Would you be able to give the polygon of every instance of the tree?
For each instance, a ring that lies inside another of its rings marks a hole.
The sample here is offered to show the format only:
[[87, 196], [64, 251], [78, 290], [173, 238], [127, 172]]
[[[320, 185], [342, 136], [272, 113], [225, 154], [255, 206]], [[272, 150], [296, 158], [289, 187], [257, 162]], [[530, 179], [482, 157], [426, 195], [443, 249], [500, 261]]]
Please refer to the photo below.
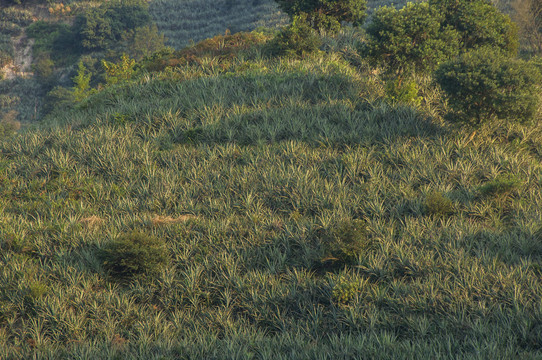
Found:
[[77, 74], [73, 79], [74, 84], [73, 91], [74, 98], [77, 102], [81, 101], [89, 95], [91, 91], [90, 84], [92, 74], [87, 71], [87, 70], [82, 61], [80, 61], [78, 65], [78, 70]]
[[84, 14], [78, 17], [75, 22], [75, 28], [78, 29], [78, 36], [82, 47], [87, 50], [100, 50], [106, 48], [109, 42], [112, 38], [112, 31], [110, 21], [106, 14], [106, 9], [102, 7], [89, 10]]
[[119, 62], [115, 63], [109, 62], [105, 60], [102, 60], [102, 65], [106, 72], [106, 83], [109, 85], [117, 84], [117, 83], [129, 80], [135, 73], [134, 69], [136, 64], [135, 60], [129, 58], [129, 55], [123, 54]]
[[288, 56], [301, 57], [306, 54], [314, 52], [318, 50], [321, 44], [321, 39], [315, 34], [313, 29], [307, 24], [306, 15], [307, 14], [303, 13], [300, 15], [294, 17], [292, 24], [287, 27], [283, 28], [279, 34], [267, 44], [266, 48], [267, 52], [274, 56]]
[[492, 48], [487, 47], [471, 51], [463, 54], [457, 58], [441, 65], [435, 73], [435, 79], [448, 96], [450, 106], [454, 112], [456, 119], [477, 124], [495, 117], [502, 119], [518, 121], [529, 121], [536, 115], [540, 101], [540, 84], [542, 76], [533, 64], [517, 59], [508, 58], [507, 54]]
[[516, 55], [518, 48], [518, 29], [509, 16], [502, 13], [488, 0], [429, 0], [429, 4], [445, 17], [443, 25], [451, 26], [459, 32], [461, 41], [461, 46], [464, 51], [481, 47], [488, 46], [495, 47], [505, 51], [512, 56]]
[[459, 53], [458, 33], [450, 27], [441, 25], [445, 17], [426, 3], [409, 3], [403, 8], [398, 10], [393, 7], [382, 7], [377, 10], [367, 30], [369, 37], [367, 42], [362, 46], [361, 51], [370, 57], [373, 63], [383, 65], [388, 72], [404, 75], [406, 73], [431, 71], [440, 63]]
[[156, 24], [153, 24], [126, 31], [122, 36], [123, 50], [129, 54], [133, 58], [138, 61], [145, 57], [149, 56], [156, 52], [160, 51], [165, 48], [165, 36], [159, 32]]
[[340, 26], [341, 22], [349, 22], [356, 26], [362, 24], [365, 19], [366, 15], [367, 4], [366, 0], [276, 0], [280, 8], [292, 18], [303, 13], [307, 14], [307, 20], [312, 27], [316, 29], [337, 30]]
[[76, 19], [75, 26], [82, 46], [87, 50], [103, 50], [109, 48], [112, 44], [120, 41], [123, 33], [146, 25], [150, 23], [150, 16], [148, 12], [147, 5], [143, 2], [138, 0], [128, 1], [117, 1], [105, 3], [99, 7], [90, 9]]

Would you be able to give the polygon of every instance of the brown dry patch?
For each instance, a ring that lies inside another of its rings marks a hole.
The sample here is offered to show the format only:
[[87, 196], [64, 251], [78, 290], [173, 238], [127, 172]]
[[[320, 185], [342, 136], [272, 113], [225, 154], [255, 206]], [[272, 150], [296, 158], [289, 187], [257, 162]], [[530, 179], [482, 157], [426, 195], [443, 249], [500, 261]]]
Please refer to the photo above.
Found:
[[125, 346], [128, 341], [128, 340], [122, 337], [118, 334], [115, 334], [111, 340], [111, 344], [116, 347], [121, 348]]
[[151, 219], [153, 226], [165, 226], [175, 224], [183, 223], [189, 220], [196, 219], [197, 217], [193, 215], [185, 214], [187, 215], [181, 215], [175, 218], [170, 216], [166, 216], [156, 215]]
[[91, 229], [98, 227], [102, 224], [105, 220], [97, 216], [93, 215], [93, 216], [82, 218], [79, 222], [85, 226], [86, 228]]

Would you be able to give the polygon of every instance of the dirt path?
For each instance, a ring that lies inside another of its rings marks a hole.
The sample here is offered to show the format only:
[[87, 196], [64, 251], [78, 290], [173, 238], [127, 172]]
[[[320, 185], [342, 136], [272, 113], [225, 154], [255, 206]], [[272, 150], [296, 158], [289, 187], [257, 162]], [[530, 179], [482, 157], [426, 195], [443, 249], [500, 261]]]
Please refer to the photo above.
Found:
[[14, 59], [12, 63], [5, 66], [3, 70], [6, 79], [12, 79], [16, 77], [30, 77], [34, 75], [31, 71], [31, 66], [33, 58], [32, 53], [32, 47], [34, 43], [34, 39], [29, 39], [26, 35], [24, 30], [21, 35], [18, 36], [13, 39], [14, 47]]

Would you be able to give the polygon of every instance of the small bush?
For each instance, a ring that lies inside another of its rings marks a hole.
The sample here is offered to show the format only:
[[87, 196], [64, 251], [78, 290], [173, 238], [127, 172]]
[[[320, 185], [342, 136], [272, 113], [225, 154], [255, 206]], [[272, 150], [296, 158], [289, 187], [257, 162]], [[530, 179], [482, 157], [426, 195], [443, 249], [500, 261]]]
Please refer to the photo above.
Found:
[[515, 190], [521, 185], [521, 181], [516, 177], [512, 175], [498, 175], [494, 180], [490, 181], [483, 185], [479, 189], [479, 193], [482, 197], [501, 196], [507, 196]]
[[32, 281], [28, 286], [25, 293], [25, 297], [29, 300], [35, 300], [40, 298], [48, 294], [49, 290], [48, 286], [44, 283], [39, 281]]
[[431, 191], [427, 196], [424, 202], [423, 207], [424, 213], [427, 215], [439, 217], [445, 217], [450, 215], [454, 213], [454, 206], [452, 201], [448, 198], [441, 192], [437, 191]]
[[540, 84], [542, 77], [540, 73], [534, 65], [518, 59], [510, 59], [504, 54], [489, 48], [482, 48], [462, 55], [458, 58], [441, 65], [435, 74], [436, 81], [446, 93], [448, 97], [449, 104], [454, 113], [454, 119], [477, 124], [495, 117], [502, 119], [522, 122], [532, 120], [537, 113], [540, 101]]
[[365, 221], [357, 219], [358, 220], [344, 220], [337, 223], [336, 225], [324, 230], [320, 239], [322, 247], [323, 255], [322, 262], [331, 262], [337, 264], [348, 264], [353, 262], [357, 259], [359, 255], [370, 249], [372, 244], [367, 235], [367, 229]]
[[418, 84], [414, 81], [401, 81], [399, 78], [393, 81], [389, 81], [386, 85], [386, 96], [392, 104], [399, 103], [407, 104], [416, 106], [420, 105], [423, 98], [417, 94], [419, 94]]
[[139, 275], [147, 274], [151, 275], [157, 273], [167, 262], [167, 255], [164, 241], [146, 234], [137, 232], [133, 232], [124, 235], [106, 245], [102, 250], [99, 255], [102, 264], [104, 268], [113, 278], [124, 279]]
[[291, 25], [281, 30], [281, 32], [272, 40], [266, 45], [266, 51], [269, 55], [276, 56], [287, 56], [302, 57], [307, 54], [312, 53], [318, 50], [322, 43], [320, 38], [314, 32], [311, 27], [307, 24], [306, 15], [296, 16]]
[[334, 284], [332, 292], [332, 297], [334, 301], [340, 304], [347, 304], [353, 301], [361, 292], [365, 283], [363, 280], [357, 279], [349, 279], [343, 276], [341, 276], [338, 281]]

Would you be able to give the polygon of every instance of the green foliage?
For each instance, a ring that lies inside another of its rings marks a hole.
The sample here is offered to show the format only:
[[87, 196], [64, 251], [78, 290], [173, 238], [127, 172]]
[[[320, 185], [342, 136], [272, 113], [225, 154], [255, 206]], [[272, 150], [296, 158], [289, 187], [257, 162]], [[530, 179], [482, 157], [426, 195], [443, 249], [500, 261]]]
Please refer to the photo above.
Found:
[[13, 136], [20, 128], [20, 123], [16, 119], [18, 114], [16, 110], [11, 110], [4, 113], [0, 113], [1, 117], [0, 122], [0, 139], [2, 139]]
[[71, 26], [62, 23], [41, 21], [36, 21], [29, 26], [26, 30], [28, 36], [35, 39], [33, 47], [33, 52], [34, 56], [39, 56], [42, 54], [47, 54], [41, 56], [48, 56], [57, 66], [65, 66], [73, 64], [82, 51], [81, 46], [77, 42], [75, 33]]
[[168, 257], [163, 240], [138, 232], [132, 232], [121, 236], [105, 245], [99, 255], [102, 264], [107, 273], [114, 278], [122, 280], [145, 274], [150, 275], [157, 274], [168, 261]]
[[74, 83], [73, 92], [74, 97], [75, 101], [79, 102], [86, 98], [91, 92], [90, 82], [92, 74], [87, 72], [88, 71], [81, 60], [78, 65], [78, 71], [76, 76], [72, 79]]
[[359, 296], [366, 283], [357, 278], [352, 279], [345, 276], [341, 276], [336, 282], [333, 287], [332, 292], [332, 297], [335, 302], [341, 304], [348, 304], [354, 301], [357, 296]]
[[328, 262], [335, 264], [350, 264], [356, 261], [358, 257], [365, 254], [371, 247], [372, 243], [367, 234], [367, 226], [365, 221], [359, 219], [349, 220], [351, 219], [343, 220], [324, 230], [319, 239], [322, 245], [323, 256], [321, 261]]
[[163, 34], [159, 34], [157, 26], [154, 24], [151, 25], [140, 27], [130, 30], [125, 31], [122, 35], [122, 48], [129, 56], [138, 61], [164, 49], [166, 40]]
[[48, 87], [52, 85], [54, 81], [54, 69], [55, 71], [54, 63], [51, 59], [47, 53], [41, 53], [35, 60], [34, 58], [34, 63], [32, 67], [35, 75], [37, 76], [39, 82], [46, 87]]
[[10, 36], [0, 33], [0, 67], [2, 67], [12, 61], [13, 57], [13, 52], [14, 54], [11, 38]]
[[98, 7], [89, 9], [83, 14], [77, 17], [75, 24], [75, 29], [78, 34], [80, 42], [84, 49], [89, 50], [103, 50], [111, 47], [122, 39], [122, 34], [128, 31], [147, 25], [150, 21], [150, 16], [145, 2], [137, 0], [131, 1], [123, 1], [122, 0], [105, 3]]
[[111, 20], [107, 15], [107, 8], [103, 7], [99, 7], [88, 11], [83, 15], [77, 17], [75, 25], [78, 35], [78, 39], [84, 49], [89, 50], [101, 50], [107, 48], [114, 37], [111, 26]]
[[412, 80], [395, 79], [387, 82], [386, 87], [386, 96], [389, 101], [393, 104], [399, 103], [404, 104], [419, 106], [423, 98], [419, 94], [419, 90], [418, 86], [416, 82]]
[[[80, 105], [33, 124], [18, 135], [0, 140], [0, 359], [44, 359], [273, 358], [282, 353], [285, 358], [319, 359], [364, 358], [376, 359], [475, 358], [482, 353], [491, 358], [538, 358], [542, 298], [540, 237], [533, 232], [540, 227], [542, 124], [503, 123], [481, 126], [473, 136], [472, 129], [443, 127], [441, 120], [418, 109], [371, 100], [384, 94], [381, 78], [370, 69], [351, 66], [337, 53], [300, 59], [252, 59], [238, 55], [222, 60], [205, 54], [220, 53], [219, 41], [192, 49], [195, 61], [97, 92]], [[126, 287], [107, 280], [99, 270], [103, 260], [92, 250], [111, 246], [102, 240], [135, 228], [153, 233], [153, 244], [166, 242], [170, 260], [158, 277], [119, 274]], [[344, 257], [322, 260], [327, 240], [358, 238], [335, 221], [363, 216], [374, 244], [365, 250], [347, 250], [353, 246], [328, 246]], [[491, 197], [472, 197], [481, 179], [490, 179], [499, 171], [527, 179], [505, 202]], [[457, 215], [444, 219], [417, 216], [420, 203], [431, 188], [452, 191]], [[49, 284], [46, 296], [25, 297], [30, 284], [35, 281]], [[0, 90], [16, 86], [15, 82], [2, 82]], [[3, 98], [2, 102], [12, 107], [15, 98]], [[32, 92], [19, 92], [22, 103]]]
[[458, 58], [441, 65], [435, 75], [436, 80], [447, 94], [450, 106], [454, 112], [456, 119], [477, 124], [495, 117], [512, 121], [528, 121], [533, 119], [537, 113], [540, 102], [540, 87], [541, 75], [534, 65], [518, 59], [510, 59], [503, 54], [487, 48], [483, 48], [462, 55]]
[[431, 191], [426, 197], [423, 206], [423, 212], [427, 215], [438, 217], [447, 217], [453, 214], [455, 210], [453, 202], [440, 191]]
[[461, 46], [463, 50], [468, 50], [488, 46], [495, 47], [504, 51], [513, 56], [517, 53], [518, 47], [518, 30], [516, 24], [513, 23], [509, 16], [502, 13], [488, 0], [469, 0], [465, 1], [449, 0], [430, 0], [429, 4], [446, 17], [442, 25], [447, 25], [452, 27], [459, 32], [461, 40]]
[[522, 183], [522, 181], [516, 176], [508, 174], [499, 175], [494, 179], [488, 182], [481, 186], [478, 190], [479, 194], [483, 197], [506, 197], [519, 188]]
[[36, 300], [46, 295], [50, 291], [48, 285], [40, 281], [32, 281], [28, 286], [25, 293], [25, 297], [30, 301]]
[[383, 65], [387, 71], [398, 73], [425, 72], [433, 70], [438, 64], [457, 54], [459, 50], [458, 33], [451, 28], [443, 25], [444, 16], [426, 3], [409, 3], [403, 8], [398, 10], [393, 7], [382, 7], [377, 10], [372, 21], [367, 29], [368, 39], [367, 43], [362, 44], [361, 52], [368, 56], [374, 64]]
[[115, 63], [109, 62], [105, 60], [102, 60], [102, 64], [106, 72], [106, 83], [110, 85], [117, 84], [117, 83], [130, 80], [135, 74], [135, 67], [136, 63], [134, 59], [130, 59], [128, 55], [123, 54], [119, 62]]
[[362, 24], [366, 16], [366, 12], [367, 4], [366, 0], [276, 0], [282, 10], [289, 15], [292, 19], [303, 14], [306, 14], [305, 20], [309, 22], [314, 29], [323, 29], [335, 31], [339, 29], [341, 22], [349, 22], [356, 26]]
[[33, 16], [31, 11], [25, 9], [21, 9], [16, 7], [8, 7], [0, 10], [0, 20], [13, 23], [23, 27], [27, 26], [33, 22]]
[[306, 15], [295, 16], [292, 24], [284, 28], [276, 35], [274, 39], [269, 42], [266, 47], [266, 52], [272, 56], [283, 56], [302, 57], [306, 55], [317, 51], [321, 45], [321, 40], [311, 27], [306, 23]]
[[[56, 86], [50, 91], [46, 95], [45, 100], [45, 104], [43, 108], [44, 114], [48, 114], [55, 111], [59, 111], [61, 112], [66, 111], [74, 106], [78, 101], [75, 94], [74, 88], [70, 89], [60, 86]], [[84, 94], [79, 94], [80, 98], [78, 99], [84, 99]]]

